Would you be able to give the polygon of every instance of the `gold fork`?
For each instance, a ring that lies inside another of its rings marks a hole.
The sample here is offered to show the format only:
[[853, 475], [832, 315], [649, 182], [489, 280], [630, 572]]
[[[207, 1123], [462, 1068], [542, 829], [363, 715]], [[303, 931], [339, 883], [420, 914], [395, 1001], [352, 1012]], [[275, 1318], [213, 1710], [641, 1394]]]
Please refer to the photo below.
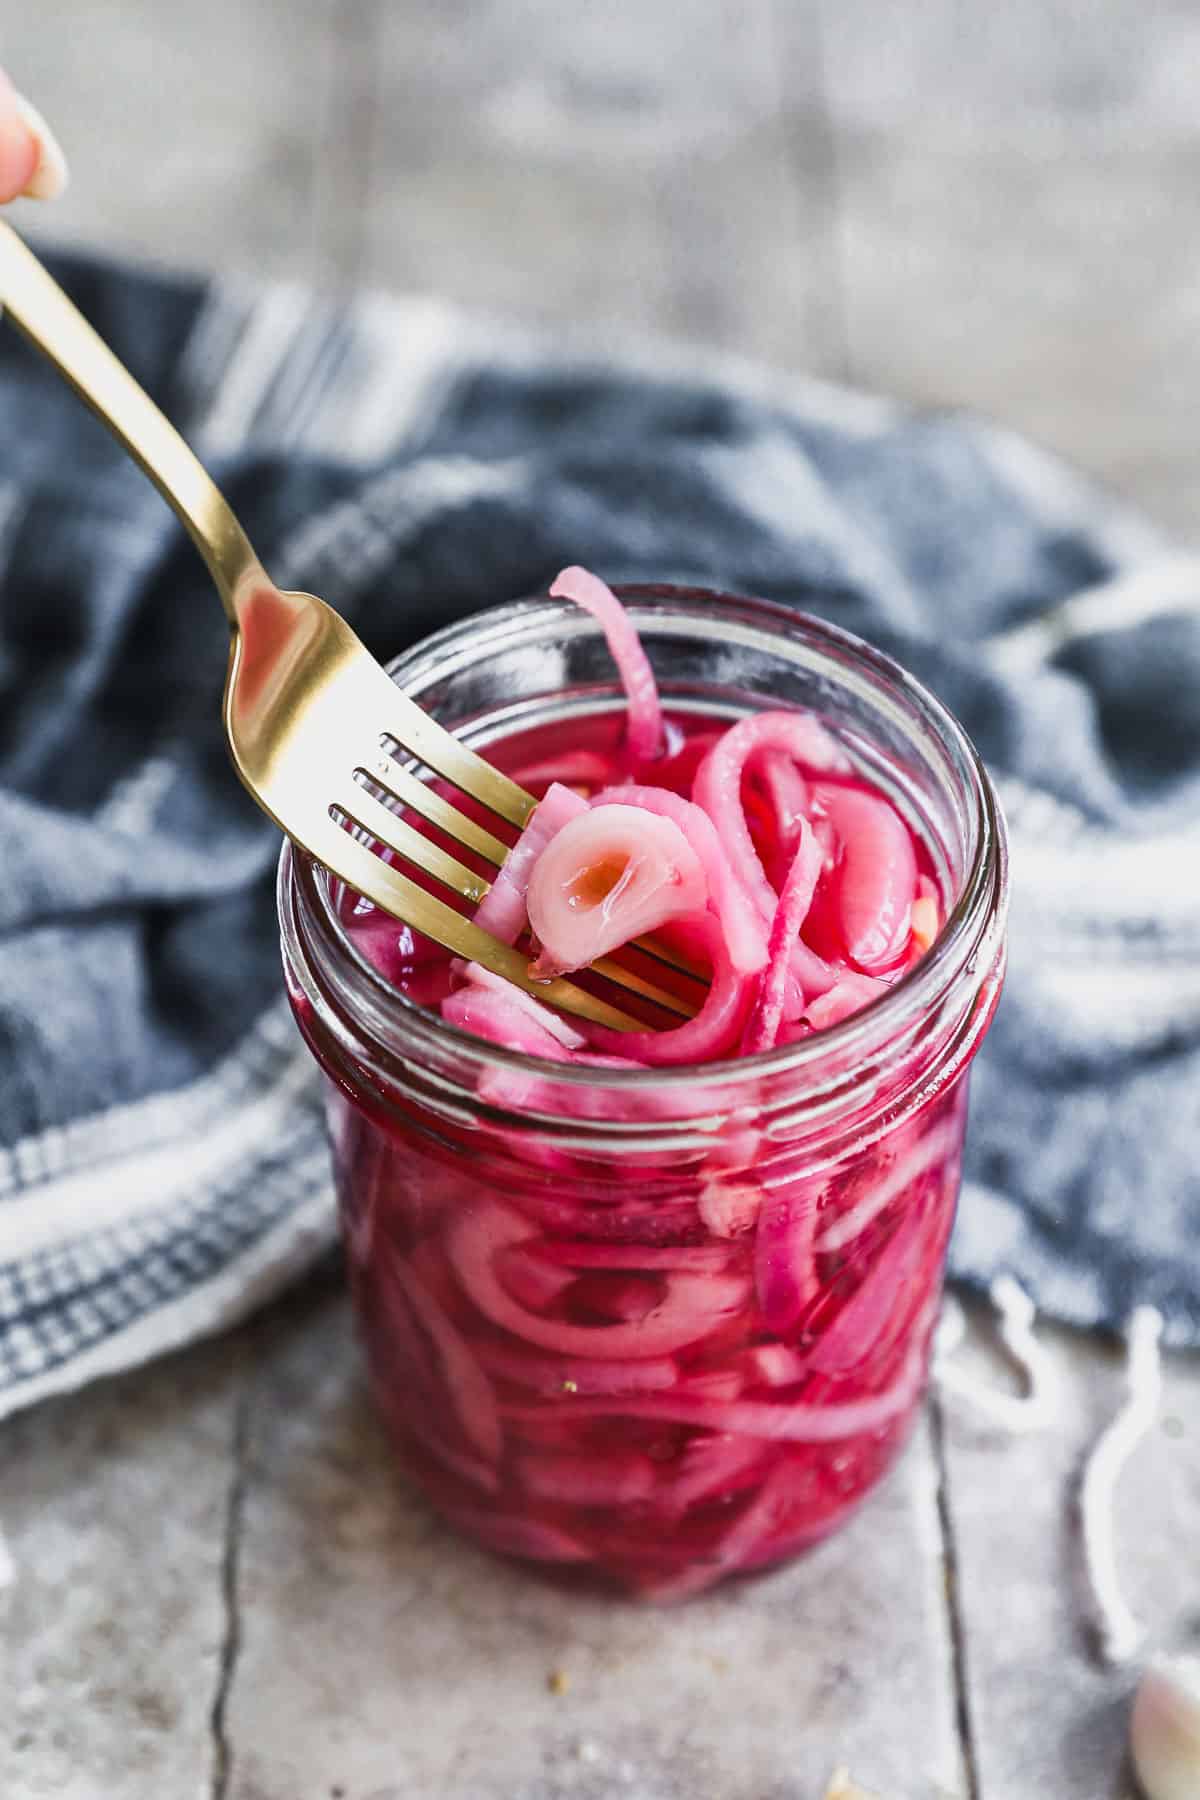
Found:
[[[491, 883], [395, 814], [392, 805], [406, 807], [493, 866], [503, 863], [510, 846], [464, 814], [392, 753], [408, 755], [515, 827], [525, 825], [536, 799], [461, 742], [400, 691], [337, 612], [313, 594], [280, 591], [272, 584], [230, 506], [194, 454], [12, 228], [0, 221], [0, 303], [155, 483], [181, 520], [208, 567], [230, 622], [232, 639], [223, 706], [225, 732], [235, 768], [252, 797], [292, 841], [373, 903], [459, 956], [478, 963], [559, 1009], [616, 1029], [645, 1029], [645, 1021], [567, 979], [534, 982], [524, 954], [496, 939], [377, 855], [350, 826], [475, 905]], [[696, 1008], [650, 976], [606, 957], [593, 972], [674, 1014], [689, 1016]]]

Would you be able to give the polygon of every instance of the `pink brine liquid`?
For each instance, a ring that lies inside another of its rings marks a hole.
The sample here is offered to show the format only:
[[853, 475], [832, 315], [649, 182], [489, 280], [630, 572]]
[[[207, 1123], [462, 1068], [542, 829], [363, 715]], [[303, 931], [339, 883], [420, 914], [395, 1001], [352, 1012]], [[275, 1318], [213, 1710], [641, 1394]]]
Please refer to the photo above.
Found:
[[[633, 1149], [621, 1170], [577, 1141], [516, 1128], [521, 1112], [614, 1117], [613, 1089], [554, 1086], [554, 1062], [612, 1067], [620, 1048], [526, 1014], [515, 1025], [487, 984], [391, 919], [349, 896], [341, 914], [352, 941], [395, 988], [461, 1027], [545, 1056], [542, 1074], [500, 1067], [480, 1084], [478, 1122], [454, 1141], [416, 1103], [340, 1071], [330, 1099], [337, 1182], [352, 1282], [378, 1401], [406, 1466], [445, 1517], [494, 1550], [575, 1570], [643, 1597], [670, 1600], [786, 1557], [837, 1527], [880, 1479], [906, 1438], [922, 1391], [958, 1188], [966, 1099], [962, 1076], [914, 1111], [902, 1068], [894, 1072], [897, 1123], [872, 1132], [814, 1169], [802, 1150], [732, 1123], [716, 1149]], [[815, 767], [769, 746], [747, 761], [734, 794], [777, 913], [759, 912], [762, 934], [788, 932], [788, 972], [747, 978], [695, 1061], [803, 1040], [879, 997], [925, 952], [947, 910], [924, 845], [899, 812], [851, 766]], [[555, 780], [585, 806], [606, 790], [639, 784], [691, 799], [700, 769], [729, 723], [692, 714], [667, 718], [665, 744], [646, 757], [612, 714], [536, 730], [488, 748], [490, 757], [541, 797]], [[701, 955], [705, 932], [686, 918], [664, 923], [660, 936]], [[654, 1120], [653, 1082], [619, 1100], [623, 1119]], [[609, 855], [601, 877], [570, 890], [590, 905], [625, 867]], [[300, 1024], [328, 1068], [319, 1026], [299, 997]], [[779, 915], [790, 891], [803, 916], [796, 933]]]

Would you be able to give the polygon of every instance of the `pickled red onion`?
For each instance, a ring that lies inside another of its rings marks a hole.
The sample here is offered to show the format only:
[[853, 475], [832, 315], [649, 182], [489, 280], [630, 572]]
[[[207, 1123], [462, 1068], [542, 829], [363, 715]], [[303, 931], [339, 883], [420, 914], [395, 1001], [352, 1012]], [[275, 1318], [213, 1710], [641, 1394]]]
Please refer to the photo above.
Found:
[[690, 1244], [649, 1246], [587, 1241], [566, 1241], [547, 1239], [529, 1253], [537, 1258], [575, 1269], [632, 1269], [657, 1272], [677, 1270], [726, 1272], [731, 1264], [731, 1253], [725, 1245], [694, 1245]]
[[587, 809], [587, 802], [559, 782], [553, 782], [530, 816], [521, 835], [501, 866], [489, 891], [476, 909], [474, 922], [503, 943], [514, 944], [526, 926], [526, 895], [532, 871], [542, 852], [564, 824]]
[[699, 859], [707, 880], [710, 908], [721, 922], [730, 963], [740, 974], [753, 974], [763, 967], [766, 960], [765, 930], [736, 874], [711, 820], [701, 807], [667, 790], [638, 784], [625, 784], [603, 789], [593, 797], [592, 806], [614, 803], [640, 807], [673, 823], [681, 830]]
[[586, 749], [577, 749], [514, 770], [513, 779], [527, 789], [558, 783], [572, 788], [601, 786], [608, 780], [611, 772], [611, 762], [598, 752]]
[[653, 669], [628, 614], [611, 590], [599, 578], [576, 565], [562, 570], [549, 589], [550, 597], [570, 599], [590, 613], [601, 625], [625, 690], [628, 706], [626, 741], [630, 755], [637, 761], [647, 761], [657, 756], [663, 748], [664, 736], [661, 705]]
[[860, 1010], [888, 991], [888, 984], [876, 978], [847, 970], [837, 978], [832, 987], [812, 1001], [806, 1008], [804, 1015], [813, 1029], [827, 1029]]
[[[623, 911], [610, 944], [654, 929], [667, 952], [691, 955], [714, 972], [709, 998], [697, 1019], [668, 1031], [609, 1034], [566, 1018], [481, 968], [436, 955], [421, 965], [422, 989], [450, 1022], [540, 1063], [485, 1056], [476, 1077], [475, 1135], [441, 1198], [442, 1145], [387, 1135], [379, 1182], [361, 1144], [338, 1146], [354, 1209], [368, 1187], [377, 1227], [354, 1264], [379, 1387], [420, 1478], [453, 1521], [500, 1550], [555, 1561], [588, 1562], [643, 1594], [678, 1598], [736, 1567], [753, 1568], [820, 1534], [860, 1498], [891, 1459], [918, 1393], [956, 1178], [960, 1119], [933, 1096], [934, 1126], [889, 1118], [885, 1136], [817, 1176], [805, 1135], [790, 1157], [762, 1103], [769, 1077], [658, 1084], [649, 1069], [757, 1052], [830, 1025], [887, 992], [937, 931], [942, 899], [915, 845], [912, 882], [883, 815], [894, 810], [811, 717], [766, 714], [730, 727], [680, 714], [663, 727], [658, 694], [646, 694], [621, 746], [604, 717], [505, 745], [501, 764], [522, 782], [550, 785], [478, 917], [512, 944], [533, 924], [551, 971], [591, 963], [611, 945], [594, 932], [567, 945], [540, 913], [539, 883], [558, 901], [572, 832], [595, 849], [611, 811], [634, 810], [626, 828], [651, 862], [692, 860], [699, 875], [695, 908], [657, 924], [634, 906]], [[351, 927], [413, 993], [409, 951], [368, 917]], [[618, 600], [599, 584], [601, 623], [623, 657]], [[638, 781], [612, 785], [662, 742], [664, 751]], [[608, 1147], [647, 1125], [621, 1167]], [[691, 1119], [695, 1131], [657, 1133], [656, 1121]], [[621, 903], [633, 884], [623, 865], [611, 873]], [[605, 1070], [646, 1072], [637, 1083], [605, 1082]]]
[[788, 854], [793, 851], [801, 822], [805, 819], [808, 802], [808, 786], [791, 756], [779, 749], [767, 748], [754, 761], [772, 811], [780, 850]]
[[743, 1053], [753, 1054], [774, 1048], [783, 1014], [786, 984], [792, 969], [791, 953], [809, 909], [822, 868], [823, 850], [809, 822], [802, 817], [798, 821], [799, 841], [777, 903], [768, 942], [768, 962], [743, 1041]]
[[463, 985], [501, 995], [554, 1038], [565, 1049], [578, 1050], [584, 1047], [586, 1040], [570, 1023], [565, 1016], [544, 1005], [528, 992], [478, 964], [462, 964]]
[[878, 1256], [851, 1297], [827, 1328], [820, 1332], [808, 1359], [809, 1370], [842, 1378], [879, 1353], [881, 1343], [886, 1347], [893, 1315], [905, 1311], [912, 1303], [914, 1280], [927, 1250], [927, 1216], [921, 1209], [915, 1208], [903, 1218], [883, 1253]]
[[602, 1453], [586, 1453], [575, 1447], [564, 1452], [544, 1451], [519, 1452], [515, 1459], [515, 1475], [525, 1489], [538, 1497], [566, 1505], [589, 1507], [625, 1506], [649, 1499], [657, 1483], [655, 1465], [647, 1455], [631, 1450], [610, 1449]]
[[[887, 1390], [858, 1400], [813, 1404], [803, 1402], [746, 1400], [721, 1403], [679, 1397], [677, 1392], [660, 1395], [581, 1398], [568, 1396], [562, 1403], [569, 1416], [577, 1420], [600, 1418], [617, 1412], [626, 1417], [697, 1426], [756, 1439], [810, 1443], [827, 1442], [884, 1429], [906, 1412], [920, 1387], [926, 1344], [916, 1336], [897, 1379]], [[543, 1409], [501, 1404], [501, 1417], [518, 1425], [528, 1416], [543, 1417]]]
[[610, 1395], [662, 1391], [674, 1387], [680, 1375], [676, 1364], [668, 1358], [649, 1358], [632, 1361], [606, 1361], [598, 1358], [562, 1357], [522, 1348], [518, 1349], [489, 1340], [480, 1343], [478, 1353], [481, 1364], [493, 1377], [553, 1398], [574, 1392], [584, 1395]]
[[761, 1318], [771, 1332], [781, 1336], [793, 1328], [819, 1290], [814, 1251], [817, 1215], [821, 1194], [821, 1185], [798, 1180], [790, 1182], [782, 1194], [767, 1194], [759, 1213], [755, 1236], [755, 1284]]
[[[534, 973], [547, 977], [583, 968], [633, 937], [659, 930], [669, 951], [709, 959], [716, 979], [701, 1014], [685, 1026], [654, 1033], [578, 1033], [514, 988], [508, 1005], [479, 991], [499, 981], [476, 975], [441, 1002], [443, 1017], [496, 1043], [553, 1061], [586, 1062], [598, 1052], [622, 1068], [697, 1062], [734, 1054], [753, 1055], [827, 1027], [872, 1001], [923, 954], [940, 924], [939, 890], [919, 866], [910, 829], [883, 794], [863, 789], [842, 746], [811, 713], [766, 711], [721, 730], [692, 732], [672, 721], [655, 777], [683, 784], [691, 774], [692, 800], [668, 786], [632, 782], [603, 786], [587, 801], [560, 779], [575, 774], [590, 789], [614, 770], [614, 756], [583, 743], [523, 765], [525, 778], [550, 783], [474, 916], [481, 927], [511, 945], [532, 925], [540, 946]], [[602, 623], [629, 689], [628, 741], [635, 755], [648, 755], [664, 732], [661, 705], [633, 626], [616, 596], [596, 578], [573, 566], [560, 574], [552, 590], [591, 611]], [[413, 978], [386, 926], [373, 938], [369, 919], [357, 927], [364, 951], [414, 994]], [[589, 1117], [606, 1117], [607, 1099], [593, 1106], [574, 1088], [571, 1102]], [[438, 969], [431, 964], [421, 983], [436, 1005]], [[502, 1104], [503, 1071], [484, 1074]], [[756, 813], [752, 838], [746, 806]]]
[[942, 1169], [952, 1155], [957, 1133], [952, 1123], [942, 1129], [923, 1133], [906, 1155], [902, 1155], [885, 1171], [866, 1197], [850, 1210], [841, 1214], [825, 1227], [817, 1247], [824, 1253], [840, 1250], [854, 1241], [886, 1207], [908, 1193], [915, 1183], [931, 1169]]
[[398, 1262], [393, 1271], [420, 1325], [434, 1345], [440, 1377], [465, 1437], [484, 1459], [495, 1464], [503, 1446], [501, 1428], [492, 1387], [464, 1339], [411, 1269]]
[[526, 897], [529, 922], [540, 951], [531, 971], [536, 977], [560, 975], [588, 966], [612, 950], [675, 919], [698, 911], [707, 903], [708, 885], [701, 863], [681, 830], [668, 819], [651, 816], [643, 808], [622, 804], [597, 804], [565, 824], [539, 855], [530, 875]]
[[530, 1256], [523, 1255], [520, 1247], [497, 1255], [496, 1264], [502, 1283], [511, 1296], [528, 1309], [543, 1312], [560, 1300], [575, 1278], [571, 1271]]
[[849, 770], [849, 760], [828, 731], [810, 714], [767, 711], [740, 720], [725, 732], [698, 767], [693, 786], [693, 799], [704, 809], [716, 827], [727, 854], [766, 922], [774, 916], [776, 897], [755, 848], [746, 821], [741, 791], [743, 775], [750, 757], [769, 749], [785, 751], [802, 770], [822, 771]]
[[673, 1474], [671, 1485], [672, 1510], [684, 1511], [703, 1498], [718, 1494], [726, 1494], [744, 1481], [750, 1472], [760, 1470], [765, 1452], [761, 1442], [723, 1432], [690, 1439], [684, 1449], [678, 1471]]
[[519, 1215], [493, 1203], [457, 1221], [449, 1231], [448, 1257], [459, 1279], [479, 1310], [497, 1325], [530, 1343], [568, 1356], [630, 1358], [665, 1356], [708, 1335], [720, 1314], [736, 1312], [748, 1295], [746, 1278], [734, 1275], [676, 1273], [667, 1278], [666, 1294], [660, 1305], [641, 1322], [590, 1327], [544, 1318], [525, 1309], [506, 1292], [493, 1267], [495, 1253], [529, 1237], [529, 1224]]
[[515, 999], [469, 981], [441, 1002], [441, 1016], [448, 1023], [475, 1036], [524, 1054], [558, 1062], [571, 1060], [571, 1052], [560, 1039]]
[[814, 787], [814, 797], [835, 829], [840, 849], [837, 897], [844, 943], [851, 959], [864, 973], [876, 973], [898, 960], [909, 939], [918, 872], [911, 834], [894, 808], [882, 796], [828, 783]]
[[650, 1067], [712, 1060], [731, 1053], [738, 1043], [752, 999], [750, 984], [733, 967], [720, 926], [711, 916], [704, 917], [702, 932], [712, 964], [711, 982], [699, 1013], [682, 1025], [658, 1031], [626, 1032], [591, 1026], [589, 1033], [591, 1042], [602, 1049], [618, 1055], [622, 1050]]

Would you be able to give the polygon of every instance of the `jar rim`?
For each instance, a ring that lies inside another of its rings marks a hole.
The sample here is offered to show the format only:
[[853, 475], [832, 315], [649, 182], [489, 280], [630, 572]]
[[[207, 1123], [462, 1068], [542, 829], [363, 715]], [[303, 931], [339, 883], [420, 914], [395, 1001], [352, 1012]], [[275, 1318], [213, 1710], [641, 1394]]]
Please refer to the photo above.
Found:
[[[358, 1030], [374, 1026], [373, 1045], [382, 1055], [416, 1059], [452, 1050], [468, 1070], [504, 1070], [571, 1088], [601, 1089], [617, 1094], [692, 1093], [742, 1082], [814, 1072], [833, 1061], [851, 1065], [931, 1011], [966, 967], [978, 968], [980, 985], [1001, 956], [1007, 903], [1007, 844], [1003, 815], [992, 782], [969, 736], [950, 709], [893, 658], [839, 626], [774, 601], [667, 583], [625, 583], [612, 589], [637, 619], [639, 608], [702, 604], [710, 621], [714, 605], [736, 610], [742, 616], [857, 666], [878, 689], [897, 688], [966, 776], [970, 855], [955, 902], [930, 950], [883, 994], [839, 1023], [790, 1044], [754, 1054], [701, 1064], [623, 1070], [565, 1063], [502, 1047], [464, 1031], [400, 992], [360, 952], [338, 916], [325, 870], [285, 840], [280, 859], [277, 888], [283, 945], [292, 962], [314, 973], [308, 946], [302, 940], [294, 902], [301, 901], [305, 924], [316, 929], [327, 969], [339, 957], [360, 982], [357, 1007], [347, 1009]], [[482, 610], [428, 635], [387, 664], [392, 679], [413, 681], [428, 667], [478, 660], [469, 651], [498, 631], [552, 612], [572, 635], [601, 635], [601, 628], [588, 614], [542, 596]]]

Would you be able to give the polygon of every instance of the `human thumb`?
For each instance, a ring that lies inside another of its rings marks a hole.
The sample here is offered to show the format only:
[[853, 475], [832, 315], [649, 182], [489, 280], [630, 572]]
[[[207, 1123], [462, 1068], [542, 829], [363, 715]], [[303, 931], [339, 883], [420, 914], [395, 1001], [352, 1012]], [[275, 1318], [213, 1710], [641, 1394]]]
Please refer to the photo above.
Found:
[[35, 108], [14, 90], [7, 77], [0, 70], [0, 204], [22, 195], [37, 199], [51, 199], [61, 193], [67, 182], [67, 167], [64, 155], [54, 135]]

